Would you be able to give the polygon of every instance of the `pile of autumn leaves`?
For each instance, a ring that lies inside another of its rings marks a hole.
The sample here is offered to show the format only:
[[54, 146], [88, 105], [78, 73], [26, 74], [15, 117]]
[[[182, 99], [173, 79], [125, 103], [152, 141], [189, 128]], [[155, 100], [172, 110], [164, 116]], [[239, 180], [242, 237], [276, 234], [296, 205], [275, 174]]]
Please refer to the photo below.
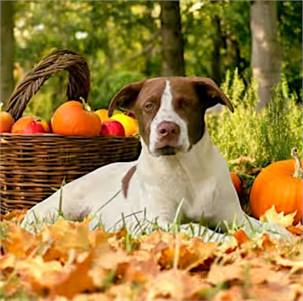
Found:
[[[200, 238], [191, 238], [179, 233], [169, 233], [158, 231], [135, 239], [125, 231], [110, 234], [100, 229], [88, 231], [88, 221], [72, 222], [60, 219], [54, 224], [45, 226], [44, 230], [34, 235], [20, 228], [17, 217], [2, 221], [0, 227], [1, 243], [0, 266], [0, 300], [99, 300], [216, 300], [227, 301], [256, 300], [303, 301], [303, 243], [302, 239], [290, 244], [273, 241], [266, 235], [250, 241], [243, 231], [236, 232], [233, 241], [221, 245], [203, 242]], [[297, 234], [302, 235], [298, 227]]]

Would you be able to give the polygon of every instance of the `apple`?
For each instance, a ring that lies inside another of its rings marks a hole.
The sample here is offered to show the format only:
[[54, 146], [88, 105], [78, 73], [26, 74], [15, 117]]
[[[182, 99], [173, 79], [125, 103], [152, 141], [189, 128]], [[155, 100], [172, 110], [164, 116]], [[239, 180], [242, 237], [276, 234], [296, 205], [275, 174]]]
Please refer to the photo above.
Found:
[[34, 116], [23, 116], [14, 123], [12, 127], [11, 132], [15, 134], [27, 134], [44, 133], [48, 133], [51, 131], [47, 121], [45, 120], [41, 120], [38, 118]]
[[125, 136], [125, 131], [123, 126], [119, 121], [113, 120], [107, 120], [102, 123], [100, 135], [103, 136]]
[[44, 133], [46, 132], [42, 124], [41, 123], [34, 120], [30, 122], [24, 129], [23, 134], [29, 134]]

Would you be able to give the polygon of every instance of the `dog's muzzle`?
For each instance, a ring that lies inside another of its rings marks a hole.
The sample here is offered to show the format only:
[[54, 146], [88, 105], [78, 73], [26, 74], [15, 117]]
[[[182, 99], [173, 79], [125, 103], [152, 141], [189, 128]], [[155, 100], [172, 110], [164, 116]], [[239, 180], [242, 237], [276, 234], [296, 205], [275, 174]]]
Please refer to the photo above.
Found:
[[169, 121], [163, 121], [158, 125], [157, 130], [157, 141], [155, 145], [155, 153], [158, 155], [173, 155], [182, 148], [179, 143], [180, 132], [180, 128], [179, 125], [173, 122]]

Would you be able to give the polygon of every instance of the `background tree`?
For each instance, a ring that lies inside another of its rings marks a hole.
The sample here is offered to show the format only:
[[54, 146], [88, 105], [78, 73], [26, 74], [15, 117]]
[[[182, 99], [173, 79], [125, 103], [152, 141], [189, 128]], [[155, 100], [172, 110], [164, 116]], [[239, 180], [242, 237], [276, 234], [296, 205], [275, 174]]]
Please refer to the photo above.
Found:
[[14, 1], [0, 1], [1, 19], [1, 67], [1, 84], [0, 91], [1, 95], [0, 100], [5, 103], [9, 97], [12, 92], [14, 85], [13, 73], [14, 65], [14, 37], [13, 33], [14, 27]]
[[162, 75], [168, 76], [173, 75], [184, 76], [185, 74], [184, 50], [184, 46], [182, 34], [182, 30], [179, 1], [160, 1], [161, 11], [160, 16], [161, 22], [162, 54]]
[[[67, 48], [83, 54], [87, 60], [91, 71], [91, 89], [89, 101], [93, 108], [107, 107], [109, 101], [113, 94], [126, 83], [148, 77], [160, 76], [162, 72], [162, 62], [161, 7], [159, 1], [92, 1], [54, 0], [52, 1], [15, 1], [15, 24], [14, 29], [16, 42], [10, 53], [15, 52], [14, 62], [27, 72], [43, 57], [55, 49]], [[225, 0], [220, 1], [204, 0], [186, 0], [179, 3], [179, 14], [182, 18], [182, 36], [186, 75], [208, 76], [214, 78], [219, 85], [225, 80], [227, 70], [233, 71], [237, 69], [239, 75], [248, 88], [252, 73], [251, 58], [250, 2]], [[298, 1], [277, 1], [278, 32], [282, 55], [282, 73], [285, 74], [291, 91], [296, 91], [298, 96], [301, 91], [302, 74], [301, 69], [302, 54], [301, 49], [301, 38], [302, 2]], [[48, 118], [53, 110], [65, 100], [66, 76], [62, 73], [48, 80], [29, 105], [29, 110], [42, 117]], [[2, 50], [6, 43], [1, 43]], [[160, 1], [168, 3], [172, 1]]]
[[262, 109], [270, 100], [273, 87], [277, 84], [280, 78], [281, 66], [281, 57], [280, 46], [278, 42], [277, 11], [277, 3], [274, 1], [255, 0], [251, 6], [251, 20], [252, 46], [251, 61], [253, 74], [257, 81], [258, 87], [259, 102], [257, 106], [257, 110]]

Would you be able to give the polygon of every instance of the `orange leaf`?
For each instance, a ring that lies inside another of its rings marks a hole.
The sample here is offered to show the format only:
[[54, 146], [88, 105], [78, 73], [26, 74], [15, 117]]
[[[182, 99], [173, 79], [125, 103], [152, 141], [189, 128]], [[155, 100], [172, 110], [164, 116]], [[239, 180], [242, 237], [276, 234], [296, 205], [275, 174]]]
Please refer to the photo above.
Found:
[[148, 289], [144, 300], [160, 300], [160, 298], [169, 298], [172, 300], [183, 300], [194, 299], [201, 290], [209, 287], [210, 286], [198, 277], [192, 276], [184, 271], [180, 270], [170, 270], [168, 271], [164, 271], [151, 280], [148, 284]]
[[303, 225], [301, 224], [299, 224], [295, 226], [292, 225], [287, 227], [287, 230], [293, 234], [299, 236], [303, 236]]
[[33, 250], [37, 248], [40, 243], [39, 240], [39, 236], [35, 236], [17, 225], [13, 223], [9, 222], [4, 222], [7, 226], [7, 235], [1, 242], [5, 253], [12, 253], [17, 257], [22, 258], [27, 257]]
[[239, 230], [234, 233], [234, 237], [236, 238], [238, 246], [240, 246], [250, 240], [249, 239], [249, 238], [244, 230], [241, 229]]
[[75, 222], [71, 222], [63, 219], [59, 219], [55, 224], [49, 225], [47, 227], [43, 232], [43, 241], [47, 242], [51, 242], [51, 245], [44, 256], [44, 259], [47, 261], [57, 259], [64, 263], [67, 260], [69, 252], [73, 249], [79, 254], [79, 253], [88, 251], [90, 248], [90, 243], [89, 239], [90, 233], [88, 227], [88, 222], [86, 221], [79, 223]]

